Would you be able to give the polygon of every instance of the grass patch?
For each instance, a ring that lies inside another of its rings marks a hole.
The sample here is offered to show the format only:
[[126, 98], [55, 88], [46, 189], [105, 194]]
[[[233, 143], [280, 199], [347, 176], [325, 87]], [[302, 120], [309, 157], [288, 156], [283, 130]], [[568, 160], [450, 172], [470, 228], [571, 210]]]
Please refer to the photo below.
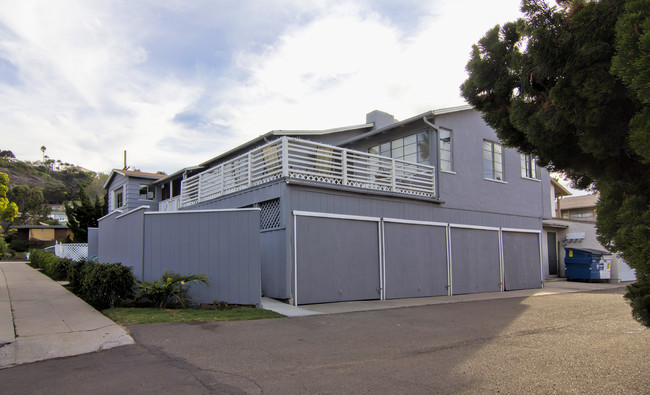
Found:
[[145, 308], [131, 307], [118, 307], [104, 310], [101, 312], [117, 323], [126, 325], [131, 324], [159, 323], [172, 322], [213, 321], [223, 321], [252, 320], [270, 318], [279, 318], [284, 316], [280, 314], [267, 310], [250, 307], [240, 307], [224, 310], [170, 309]]

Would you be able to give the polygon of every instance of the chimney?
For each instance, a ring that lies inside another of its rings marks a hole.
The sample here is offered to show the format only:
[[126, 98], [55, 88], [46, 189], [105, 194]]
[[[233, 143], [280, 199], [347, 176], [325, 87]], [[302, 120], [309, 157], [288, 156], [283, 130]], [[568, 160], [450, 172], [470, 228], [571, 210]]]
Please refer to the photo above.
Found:
[[371, 112], [366, 115], [366, 123], [374, 123], [373, 129], [378, 129], [392, 124], [397, 122], [393, 115], [387, 113], [379, 110], [376, 110]]

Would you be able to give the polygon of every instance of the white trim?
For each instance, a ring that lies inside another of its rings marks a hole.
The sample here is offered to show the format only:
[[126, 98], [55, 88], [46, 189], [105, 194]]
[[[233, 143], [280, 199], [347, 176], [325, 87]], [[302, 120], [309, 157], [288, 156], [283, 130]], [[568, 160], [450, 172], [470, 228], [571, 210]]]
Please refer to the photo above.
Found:
[[[545, 279], [543, 267], [543, 247], [542, 234], [541, 231], [538, 237], [539, 241], [539, 247], [540, 267], [540, 275], [541, 287], [543, 290], [544, 286], [544, 279]], [[554, 247], [557, 248], [557, 246]]]
[[448, 273], [447, 278], [447, 295], [450, 296], [452, 295], [452, 283], [453, 285], [452, 276], [452, 261], [451, 238], [451, 228], [448, 224], [446, 227], [446, 237], [447, 259], [447, 269]]
[[363, 221], [380, 222], [382, 218], [376, 217], [371, 217], [351, 215], [314, 212], [302, 211], [294, 210], [292, 215], [297, 216], [318, 217], [323, 218], [342, 219]]
[[543, 232], [540, 230], [529, 229], [511, 228], [501, 228], [502, 231], [506, 232], [525, 233], [536, 233], [540, 234]]
[[497, 227], [481, 226], [473, 225], [457, 224], [449, 223], [450, 227], [453, 228], [471, 229], [482, 230], [494, 231], [498, 231], [502, 228]]
[[441, 168], [440, 172], [443, 173], [454, 175], [458, 174], [455, 172], [457, 171], [442, 170]]
[[200, 213], [204, 213], [227, 212], [233, 212], [256, 211], [261, 211], [261, 208], [241, 208], [237, 209], [216, 209], [194, 210], [167, 211], [162, 211], [150, 212], [144, 213], [147, 215], [183, 214]]
[[429, 221], [409, 220], [405, 219], [387, 218], [382, 218], [383, 223], [384, 222], [392, 223], [407, 224], [419, 225], [428, 226], [434, 226], [447, 227], [449, 223], [433, 222]]
[[536, 178], [526, 177], [527, 176], [523, 176], [520, 178], [527, 180], [541, 182], [541, 180]]
[[117, 214], [121, 214], [124, 212], [120, 210], [114, 210], [101, 217], [97, 220], [98, 222], [103, 220], [111, 216], [112, 215]]
[[297, 268], [297, 217], [294, 213], [293, 218], [293, 238], [294, 246], [293, 250], [294, 254], [294, 289], [293, 298], [294, 306], [298, 306], [297, 289], [298, 291]]
[[499, 260], [500, 282], [500, 291], [503, 292], [505, 291], [505, 268], [504, 261], [505, 263], [504, 257], [503, 234], [503, 228], [501, 228], [498, 235], [499, 247]]
[[385, 271], [385, 243], [384, 224], [381, 220], [378, 224], [378, 228], [379, 260], [379, 272], [380, 300], [386, 300], [385, 297], [386, 272]]
[[116, 219], [126, 216], [140, 210], [143, 210], [150, 209], [150, 206], [142, 205], [132, 210], [122, 214], [116, 217]]
[[488, 181], [504, 184], [508, 184], [508, 182], [501, 180], [494, 179], [488, 178], [484, 178], [486, 177], [482, 178], [486, 181]]

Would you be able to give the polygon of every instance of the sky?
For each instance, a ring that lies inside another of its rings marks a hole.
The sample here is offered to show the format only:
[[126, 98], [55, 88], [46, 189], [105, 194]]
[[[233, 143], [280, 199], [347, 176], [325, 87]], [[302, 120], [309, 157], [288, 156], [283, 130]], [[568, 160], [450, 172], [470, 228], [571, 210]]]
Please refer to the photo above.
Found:
[[459, 86], [467, 77], [465, 67], [472, 47], [491, 27], [520, 18], [520, 0], [308, 0], [194, 0], [58, 1], [0, 0], [0, 150], [10, 150], [21, 160], [42, 160], [41, 146], [45, 146], [47, 156], [100, 172], [123, 167], [123, 150], [127, 151], [128, 165], [143, 171], [169, 173], [204, 161], [274, 129], [324, 129], [365, 123], [365, 115], [378, 108], [402, 120], [429, 110], [465, 104], [459, 93]]

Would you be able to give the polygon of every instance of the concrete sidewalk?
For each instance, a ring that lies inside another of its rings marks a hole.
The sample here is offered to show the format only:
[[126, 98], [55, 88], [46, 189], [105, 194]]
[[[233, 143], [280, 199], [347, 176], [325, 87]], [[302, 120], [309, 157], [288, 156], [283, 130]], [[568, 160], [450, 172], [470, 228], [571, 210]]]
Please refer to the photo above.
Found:
[[578, 292], [585, 292], [621, 288], [632, 282], [618, 283], [584, 282], [568, 281], [564, 279], [547, 279], [542, 289], [529, 289], [499, 292], [492, 292], [445, 296], [411, 298], [399, 299], [340, 302], [294, 306], [265, 297], [262, 298], [262, 308], [274, 311], [289, 317], [297, 317], [322, 314], [328, 314], [345, 313], [388, 309], [464, 302], [513, 298], [542, 296]]
[[54, 281], [23, 262], [0, 262], [0, 369], [29, 362], [87, 353], [135, 343], [125, 330]]

